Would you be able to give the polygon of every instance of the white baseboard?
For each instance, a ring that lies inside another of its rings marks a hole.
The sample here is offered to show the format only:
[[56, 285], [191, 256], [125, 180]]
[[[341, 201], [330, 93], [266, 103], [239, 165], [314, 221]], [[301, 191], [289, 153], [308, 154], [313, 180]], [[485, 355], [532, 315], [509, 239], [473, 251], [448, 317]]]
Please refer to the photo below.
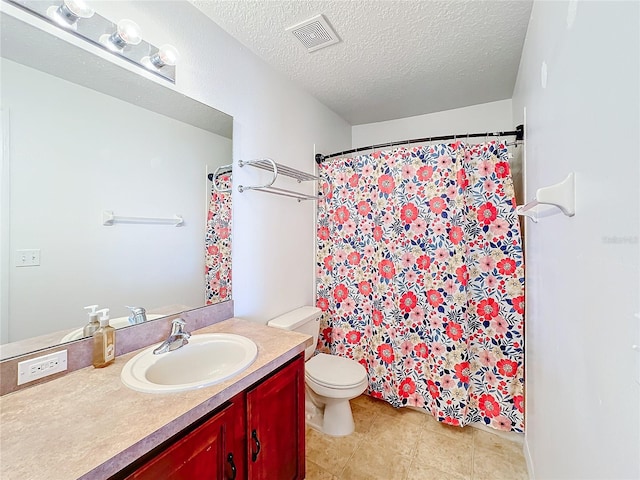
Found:
[[535, 476], [534, 471], [533, 464], [526, 436], [525, 437], [523, 447], [523, 453], [525, 457], [529, 480], [535, 480]]
[[515, 432], [510, 432], [498, 430], [481, 423], [469, 423], [467, 426], [475, 428], [500, 437], [510, 441], [518, 443], [522, 445], [524, 440], [524, 434]]

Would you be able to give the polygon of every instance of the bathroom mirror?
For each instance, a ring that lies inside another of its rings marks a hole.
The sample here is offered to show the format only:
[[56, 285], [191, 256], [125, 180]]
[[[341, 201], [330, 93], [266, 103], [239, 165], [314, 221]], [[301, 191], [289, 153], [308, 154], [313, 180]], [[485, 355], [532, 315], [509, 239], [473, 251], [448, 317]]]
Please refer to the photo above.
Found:
[[[210, 211], [211, 183], [207, 176], [220, 166], [231, 164], [232, 118], [173, 89], [114, 63], [5, 13], [1, 12], [1, 80], [0, 127], [2, 135], [1, 216], [0, 338], [2, 359], [24, 353], [24, 346], [33, 351], [59, 343], [65, 339], [81, 338], [77, 333], [89, 320], [83, 307], [94, 304], [110, 309], [110, 317], [127, 326], [128, 306], [145, 307], [149, 320], [203, 306], [208, 292], [205, 283], [205, 238]], [[184, 220], [178, 227], [171, 223], [178, 216]], [[230, 250], [230, 238], [225, 238], [225, 249]], [[110, 225], [108, 211], [116, 217]]]

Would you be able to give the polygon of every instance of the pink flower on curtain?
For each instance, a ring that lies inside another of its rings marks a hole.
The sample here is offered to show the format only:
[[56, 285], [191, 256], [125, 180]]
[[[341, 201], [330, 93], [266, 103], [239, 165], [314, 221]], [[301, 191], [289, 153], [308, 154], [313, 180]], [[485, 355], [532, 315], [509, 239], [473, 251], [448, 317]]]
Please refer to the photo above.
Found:
[[335, 287], [333, 294], [334, 298], [335, 298], [336, 302], [340, 303], [346, 299], [348, 294], [348, 290], [344, 284], [340, 284]]
[[390, 195], [395, 187], [394, 178], [389, 175], [382, 175], [378, 182], [379, 191], [386, 195]]
[[416, 220], [418, 215], [418, 208], [414, 204], [410, 203], [403, 206], [401, 210], [400, 217], [405, 224], [409, 224]]
[[449, 238], [452, 243], [456, 245], [460, 243], [463, 239], [463, 231], [461, 227], [457, 226], [452, 226], [449, 232]]
[[393, 350], [391, 346], [387, 344], [383, 344], [383, 345], [378, 346], [377, 351], [379, 356], [382, 361], [386, 363], [392, 363], [395, 357]]
[[464, 333], [461, 325], [453, 322], [452, 322], [447, 325], [447, 326], [445, 330], [449, 338], [455, 341], [457, 341], [461, 339]]
[[444, 301], [443, 296], [436, 290], [431, 289], [426, 292], [426, 297], [429, 304], [433, 307], [437, 307], [443, 303]]
[[479, 408], [483, 415], [489, 418], [492, 418], [498, 415], [500, 411], [500, 406], [493, 396], [488, 394], [486, 394], [479, 397]]
[[496, 176], [499, 178], [504, 178], [510, 175], [510, 168], [508, 162], [498, 162], [495, 167]]
[[318, 238], [320, 238], [322, 240], [328, 240], [329, 238], [329, 233], [330, 235], [329, 229], [325, 226], [318, 228]]
[[477, 310], [477, 314], [485, 320], [490, 320], [498, 315], [499, 309], [499, 304], [492, 298], [487, 298], [478, 303]]
[[481, 223], [488, 225], [496, 219], [497, 215], [497, 210], [495, 206], [491, 203], [487, 202], [478, 209], [478, 218]]
[[336, 222], [340, 224], [344, 224], [349, 218], [350, 217], [348, 209], [343, 206], [336, 209], [335, 216]]
[[463, 383], [469, 383], [470, 379], [470, 365], [468, 361], [467, 361], [456, 364], [454, 368], [457, 378]]
[[409, 377], [407, 377], [400, 383], [399, 390], [399, 394], [403, 397], [407, 398], [408, 397], [415, 392], [416, 388], [415, 382]]
[[422, 342], [417, 344], [416, 344], [414, 348], [415, 355], [421, 358], [427, 358], [429, 353], [429, 349], [426, 343]]
[[387, 279], [392, 279], [395, 274], [395, 268], [393, 263], [391, 260], [385, 259], [380, 262], [378, 266], [379, 270], [381, 276]]
[[429, 205], [431, 210], [433, 213], [438, 215], [442, 213], [445, 209], [447, 205], [444, 199], [440, 197], [434, 197], [429, 201]]
[[417, 305], [417, 301], [418, 301], [417, 297], [413, 292], [409, 291], [402, 296], [400, 300], [400, 309], [406, 313], [411, 312]]
[[500, 374], [507, 377], [513, 377], [517, 374], [518, 364], [515, 362], [508, 359], [503, 359], [497, 362], [497, 367]]

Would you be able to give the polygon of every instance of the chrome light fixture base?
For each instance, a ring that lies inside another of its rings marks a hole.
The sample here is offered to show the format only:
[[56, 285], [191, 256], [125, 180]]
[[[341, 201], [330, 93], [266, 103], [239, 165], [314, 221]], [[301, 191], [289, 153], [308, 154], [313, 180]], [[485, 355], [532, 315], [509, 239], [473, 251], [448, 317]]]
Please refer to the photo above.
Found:
[[20, 8], [58, 27], [142, 68], [151, 73], [175, 84], [176, 72], [175, 64], [159, 62], [150, 62], [150, 58], [154, 58], [161, 49], [145, 41], [140, 37], [123, 34], [123, 22], [129, 27], [136, 24], [130, 20], [122, 20], [116, 23], [94, 12], [89, 16], [83, 11], [74, 10], [70, 5], [83, 2], [72, 2], [61, 0], [0, 0]]

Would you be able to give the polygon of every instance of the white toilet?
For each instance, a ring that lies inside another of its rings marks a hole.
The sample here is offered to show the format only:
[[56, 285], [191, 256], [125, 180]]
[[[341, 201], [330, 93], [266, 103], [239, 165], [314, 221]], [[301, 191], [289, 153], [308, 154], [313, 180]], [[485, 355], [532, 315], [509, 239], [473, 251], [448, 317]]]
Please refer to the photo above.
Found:
[[305, 406], [307, 423], [312, 427], [328, 435], [335, 436], [345, 436], [351, 434], [354, 430], [354, 424], [349, 401], [360, 395], [366, 390], [368, 383], [367, 373], [363, 366], [354, 360], [322, 353], [312, 356], [315, 350], [319, 333], [321, 310], [315, 307], [305, 306], [270, 320], [268, 326], [287, 330], [291, 330], [313, 336], [313, 344], [305, 350], [306, 405]]

